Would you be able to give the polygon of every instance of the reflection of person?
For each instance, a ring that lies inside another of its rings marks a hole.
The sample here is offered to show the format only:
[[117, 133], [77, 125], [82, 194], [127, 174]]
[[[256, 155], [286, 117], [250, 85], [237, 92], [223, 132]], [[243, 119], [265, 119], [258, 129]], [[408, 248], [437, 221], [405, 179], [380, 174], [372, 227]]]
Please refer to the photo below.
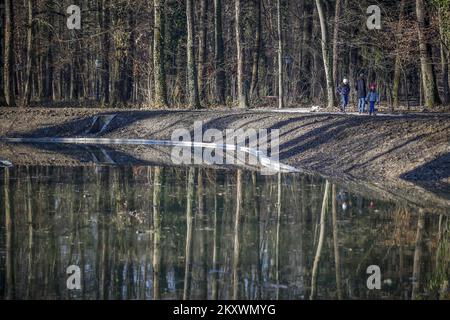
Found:
[[371, 87], [369, 92], [367, 96], [367, 100], [369, 103], [370, 107], [369, 114], [371, 115], [375, 115], [375, 104], [379, 104], [380, 100], [378, 92], [376, 90], [376, 86], [373, 84]]
[[367, 93], [366, 82], [363, 74], [360, 74], [356, 84], [356, 88], [358, 97], [358, 104], [359, 114], [361, 114], [365, 112], [366, 100]]
[[349, 79], [343, 79], [343, 84], [339, 87], [337, 91], [341, 96], [342, 103], [341, 107], [341, 111], [345, 113], [346, 111], [346, 107], [348, 106], [349, 102], [350, 86], [348, 80]]

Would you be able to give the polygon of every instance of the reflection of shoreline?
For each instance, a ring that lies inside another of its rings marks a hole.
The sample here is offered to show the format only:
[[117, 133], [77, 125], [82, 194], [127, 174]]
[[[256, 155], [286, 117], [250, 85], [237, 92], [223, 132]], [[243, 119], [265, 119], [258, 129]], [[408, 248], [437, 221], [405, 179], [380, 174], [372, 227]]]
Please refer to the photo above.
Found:
[[[185, 166], [172, 166], [171, 149], [165, 146], [125, 146], [121, 145], [105, 146], [58, 144], [12, 144], [0, 142], [0, 158], [12, 160], [14, 165], [37, 165], [70, 166], [112, 165], [123, 166], [158, 166], [183, 168]], [[303, 170], [306, 174], [319, 175], [333, 183], [346, 186], [350, 190], [355, 190], [363, 195], [381, 200], [389, 200], [403, 202], [407, 205], [413, 205], [424, 208], [434, 208], [433, 212], [442, 212], [450, 208], [450, 201], [438, 196], [444, 191], [432, 191], [429, 186], [424, 188], [411, 182], [403, 181], [398, 186], [393, 182], [382, 184], [373, 184], [361, 181], [349, 176], [345, 176], [338, 178]], [[195, 166], [208, 169], [231, 170], [241, 169], [260, 171], [261, 167], [247, 166], [241, 163], [235, 166], [229, 165]]]

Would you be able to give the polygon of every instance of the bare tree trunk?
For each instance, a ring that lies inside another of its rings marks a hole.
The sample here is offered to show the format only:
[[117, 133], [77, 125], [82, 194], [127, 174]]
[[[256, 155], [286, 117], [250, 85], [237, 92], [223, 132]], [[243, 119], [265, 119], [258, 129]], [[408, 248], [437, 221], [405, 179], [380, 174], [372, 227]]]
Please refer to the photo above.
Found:
[[4, 44], [5, 37], [4, 30], [3, 25], [4, 27], [4, 23], [5, 5], [4, 7], [5, 2], [3, 1], [1, 2], [0, 3], [0, 26], [2, 26], [0, 29], [0, 106], [2, 106], [6, 104], [4, 93], [4, 66], [5, 62], [4, 55], [5, 51]]
[[418, 33], [420, 53], [421, 66], [422, 78], [422, 84], [424, 88], [424, 92], [425, 106], [431, 108], [432, 108], [439, 103], [435, 93], [436, 93], [437, 87], [433, 73], [432, 63], [428, 48], [427, 41], [427, 37], [425, 33], [426, 23], [426, 13], [423, 0], [416, 0], [416, 10], [418, 25]]
[[259, 97], [258, 83], [259, 81], [259, 69], [260, 53], [262, 45], [261, 43], [262, 29], [262, 0], [255, 0], [256, 12], [256, 19], [255, 40], [253, 51], [252, 73], [250, 93], [251, 97]]
[[322, 53], [326, 79], [327, 85], [327, 107], [331, 110], [334, 106], [334, 86], [332, 76], [333, 72], [332, 71], [332, 65], [330, 61], [330, 55], [328, 35], [328, 31], [326, 18], [323, 6], [322, 0], [316, 0], [316, 4], [320, 22], [322, 38], [321, 42], [322, 48]]
[[278, 41], [278, 108], [283, 110], [284, 106], [284, 80], [283, 59], [284, 54], [283, 49], [283, 38], [282, 23], [281, 0], [277, 0], [277, 19]]
[[154, 70], [155, 92], [155, 104], [159, 107], [166, 107], [168, 102], [167, 97], [166, 74], [165, 69], [164, 46], [164, 42], [165, 22], [164, 16], [165, 0], [154, 0], [154, 37], [153, 50]]
[[4, 93], [6, 104], [10, 107], [16, 107], [14, 84], [14, 68], [15, 64], [14, 45], [14, 31], [15, 27], [14, 20], [14, 13], [13, 0], [5, 0], [5, 17], [4, 40], [4, 60], [4, 86]]
[[110, 60], [109, 55], [111, 46], [110, 37], [111, 15], [110, 11], [111, 9], [111, 0], [103, 0], [102, 21], [102, 33], [103, 31], [102, 40], [102, 83], [103, 95], [102, 99], [104, 104], [110, 104]]
[[440, 35], [441, 39], [440, 44], [441, 65], [442, 73], [443, 101], [441, 101], [445, 104], [449, 104], [450, 100], [449, 73], [449, 51], [447, 46], [448, 44], [444, 35], [445, 29], [444, 31], [443, 13], [444, 15], [443, 8], [439, 8], [439, 19]]
[[239, 277], [240, 255], [240, 232], [241, 218], [243, 202], [243, 173], [242, 169], [237, 171], [236, 194], [236, 206], [234, 226], [234, 240], [233, 263], [233, 300], [239, 300]]
[[26, 67], [25, 86], [23, 106], [27, 107], [30, 105], [32, 92], [32, 80], [33, 80], [32, 76], [34, 56], [33, 44], [34, 42], [34, 21], [33, 23], [34, 15], [33, 0], [28, 0], [28, 10], [27, 33], [27, 46]]
[[206, 72], [207, 56], [207, 41], [208, 19], [208, 4], [209, 0], [202, 0], [200, 6], [200, 17], [201, 21], [199, 41], [199, 51], [198, 55], [199, 59], [198, 64], [198, 81], [200, 100], [205, 103], [207, 102], [206, 88], [207, 78]]
[[215, 70], [215, 83], [216, 87], [217, 103], [223, 105], [227, 102], [225, 100], [226, 82], [225, 76], [224, 53], [224, 46], [222, 24], [222, 4], [221, 0], [214, 0], [215, 10]]
[[193, 0], [187, 0], [186, 3], [187, 27], [187, 71], [188, 93], [188, 104], [190, 108], [194, 109], [198, 109], [201, 107], [200, 103], [197, 78], [197, 68], [195, 58], [195, 54], [194, 33], [195, 29], [194, 24], [194, 13]]
[[324, 241], [325, 231], [325, 220], [328, 208], [328, 204], [330, 189], [330, 184], [327, 180], [324, 193], [321, 213], [320, 220], [320, 228], [319, 239], [313, 265], [311, 287], [310, 300], [315, 300], [317, 293], [317, 282], [318, 270]]
[[334, 31], [333, 40], [333, 83], [335, 86], [338, 85], [338, 66], [339, 46], [339, 41], [340, 23], [341, 13], [342, 1], [340, 0], [336, 0], [335, 9]]
[[243, 43], [242, 38], [243, 38], [242, 31], [242, 24], [241, 20], [242, 12], [242, 7], [241, 0], [235, 0], [235, 33], [236, 41], [237, 61], [236, 59], [237, 67], [237, 97], [238, 99], [237, 104], [239, 108], [245, 109], [249, 107], [247, 94], [245, 88], [245, 52]]
[[[394, 70], [393, 94], [393, 106], [398, 109], [399, 103], [399, 92], [401, 76], [401, 55], [400, 50], [397, 46], [396, 58]], [[398, 41], [401, 34], [402, 29], [402, 25], [404, 18], [404, 14], [405, 0], [401, 0], [401, 2], [399, 8], [399, 19], [397, 29], [397, 34], [396, 36]]]

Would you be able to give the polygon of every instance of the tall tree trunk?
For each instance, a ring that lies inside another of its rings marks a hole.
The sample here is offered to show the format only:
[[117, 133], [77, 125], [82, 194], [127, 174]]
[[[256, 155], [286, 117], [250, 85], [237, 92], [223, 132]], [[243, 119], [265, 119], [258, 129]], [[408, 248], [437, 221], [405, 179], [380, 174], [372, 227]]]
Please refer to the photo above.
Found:
[[226, 86], [224, 58], [224, 43], [223, 39], [222, 16], [222, 0], [214, 0], [215, 10], [215, 68], [215, 83], [216, 87], [217, 103], [221, 105], [225, 105]]
[[259, 97], [258, 83], [259, 81], [259, 69], [260, 53], [262, 46], [261, 42], [262, 32], [262, 0], [255, 0], [256, 22], [255, 37], [255, 41], [253, 50], [252, 73], [250, 92], [251, 97]]
[[4, 60], [4, 93], [6, 104], [10, 107], [15, 107], [16, 105], [15, 99], [14, 80], [14, 68], [15, 64], [14, 45], [14, 31], [15, 27], [14, 22], [14, 15], [13, 0], [5, 0], [5, 17], [4, 40]]
[[311, 84], [309, 80], [311, 78], [311, 74], [312, 56], [310, 46], [313, 30], [313, 24], [312, 15], [314, 10], [313, 4], [308, 0], [306, 0], [304, 4], [303, 17], [303, 26], [302, 45], [303, 51], [300, 69], [301, 69], [302, 73], [300, 76], [301, 90], [303, 94], [303, 97], [309, 97], [311, 90]]
[[442, 102], [447, 105], [450, 101], [449, 73], [449, 56], [448, 43], [446, 38], [444, 34], [445, 30], [444, 29], [444, 19], [443, 15], [449, 13], [444, 11], [444, 9], [440, 7], [439, 10], [439, 18], [440, 36], [441, 38], [440, 45], [441, 67], [442, 77], [443, 97]]
[[155, 92], [155, 104], [159, 107], [166, 107], [168, 103], [167, 96], [166, 74], [165, 71], [164, 43], [165, 22], [164, 15], [165, 0], [154, 0], [154, 31], [153, 56], [154, 70]]
[[135, 29], [136, 23], [135, 14], [133, 10], [129, 7], [127, 11], [127, 29], [128, 39], [125, 70], [125, 75], [124, 100], [132, 104], [133, 94], [133, 89], [135, 84], [134, 69], [134, 57], [136, 49], [135, 47], [136, 35]]
[[4, 93], [4, 66], [5, 62], [4, 55], [5, 50], [4, 45], [4, 35], [5, 37], [4, 30], [4, 16], [5, 10], [4, 1], [0, 1], [0, 27], [1, 25], [0, 32], [0, 106], [2, 106], [6, 104]]
[[342, 1], [340, 0], [336, 0], [335, 9], [335, 13], [333, 41], [333, 83], [335, 86], [338, 85], [338, 66], [339, 46], [339, 41], [340, 23], [341, 13]]
[[235, 35], [236, 41], [237, 61], [236, 59], [237, 67], [237, 104], [239, 108], [245, 109], [249, 107], [247, 93], [246, 95], [245, 80], [245, 54], [244, 45], [242, 40], [243, 36], [242, 31], [242, 23], [241, 19], [242, 15], [242, 5], [241, 0], [235, 0]]
[[283, 42], [282, 19], [282, 15], [281, 0], [277, 0], [277, 20], [278, 42], [278, 109], [284, 109], [284, 80], [283, 59], [284, 54], [283, 47]]
[[201, 108], [198, 88], [197, 69], [195, 58], [195, 53], [194, 34], [195, 30], [194, 21], [194, 11], [193, 0], [186, 0], [187, 29], [187, 72], [188, 94], [188, 106], [193, 109], [197, 109]]
[[430, 54], [428, 48], [427, 41], [427, 37], [425, 33], [426, 23], [426, 13], [423, 0], [416, 0], [416, 10], [418, 26], [418, 33], [420, 54], [421, 66], [422, 80], [422, 84], [424, 88], [424, 92], [425, 106], [431, 108], [432, 108], [439, 103], [435, 94], [437, 87], [433, 73], [432, 63]]
[[333, 72], [332, 71], [332, 65], [330, 61], [330, 54], [327, 23], [322, 1], [323, 0], [316, 0], [316, 4], [319, 17], [320, 24], [322, 37], [321, 43], [323, 60], [325, 72], [327, 87], [327, 107], [331, 110], [334, 106], [334, 85], [332, 77]]
[[27, 33], [27, 44], [26, 67], [25, 86], [23, 106], [27, 107], [30, 105], [32, 92], [32, 79], [33, 65], [34, 57], [33, 59], [34, 52], [33, 48], [34, 38], [34, 25], [33, 21], [34, 17], [34, 13], [33, 0], [28, 0]]
[[202, 0], [200, 6], [200, 21], [201, 19], [199, 42], [199, 51], [198, 55], [199, 59], [198, 64], [198, 83], [200, 99], [202, 102], [206, 103], [207, 96], [206, 95], [206, 89], [207, 77], [206, 73], [207, 55], [207, 41], [208, 19], [208, 4], [209, 0]]
[[[44, 65], [44, 79], [43, 100], [48, 102], [53, 101], [53, 93], [54, 71], [54, 66], [53, 55], [54, 43], [53, 45], [54, 32], [52, 28], [54, 20], [53, 14], [54, 2], [51, 0], [47, 0], [47, 8], [49, 9], [48, 16], [48, 22], [51, 27], [47, 27], [47, 33], [48, 45], [47, 50], [45, 54]], [[81, 45], [76, 43], [75, 45], [77, 46]], [[75, 58], [78, 59], [79, 57]]]
[[111, 9], [111, 0], [103, 0], [102, 21], [102, 33], [103, 31], [102, 40], [102, 83], [103, 95], [102, 99], [104, 104], [110, 104], [110, 55], [109, 57], [111, 46], [110, 37], [111, 15], [110, 11]]
[[[398, 109], [399, 103], [399, 92], [401, 76], [401, 54], [400, 49], [401, 48], [397, 47], [396, 58], [394, 70], [393, 95], [393, 106]], [[397, 40], [398, 41], [401, 36], [403, 20], [404, 20], [404, 15], [405, 0], [401, 0], [401, 2], [399, 8], [399, 18], [397, 28], [397, 32], [396, 36]]]

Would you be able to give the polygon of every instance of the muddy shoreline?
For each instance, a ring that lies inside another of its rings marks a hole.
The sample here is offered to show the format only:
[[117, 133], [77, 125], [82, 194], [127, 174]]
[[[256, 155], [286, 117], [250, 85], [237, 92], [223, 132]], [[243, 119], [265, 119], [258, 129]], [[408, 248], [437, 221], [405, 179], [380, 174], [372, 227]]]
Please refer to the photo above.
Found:
[[[334, 181], [348, 184], [357, 189], [379, 193], [388, 198], [399, 198], [415, 204], [450, 209], [450, 115], [438, 114], [416, 114], [397, 116], [380, 115], [376, 117], [322, 113], [307, 114], [293, 112], [213, 110], [209, 111], [158, 110], [152, 111], [132, 110], [78, 109], [16, 109], [0, 108], [0, 137], [91, 137], [137, 139], [155, 139], [170, 140], [173, 130], [184, 128], [192, 130], [194, 121], [202, 121], [204, 130], [212, 128], [223, 131], [227, 129], [279, 129], [281, 161], [286, 164], [319, 174]], [[86, 159], [77, 158], [77, 152], [67, 152], [62, 155], [48, 147], [38, 146], [14, 146], [0, 142], [0, 159], [6, 159], [17, 165], [45, 164], [58, 165], [75, 165], [86, 164]], [[129, 164], [151, 164], [154, 158], [154, 164], [164, 163], [167, 159], [166, 151], [161, 151], [163, 157], [156, 156], [155, 151], [142, 147], [121, 147], [113, 149]], [[88, 133], [95, 115], [115, 114], [116, 116], [102, 133]]]

